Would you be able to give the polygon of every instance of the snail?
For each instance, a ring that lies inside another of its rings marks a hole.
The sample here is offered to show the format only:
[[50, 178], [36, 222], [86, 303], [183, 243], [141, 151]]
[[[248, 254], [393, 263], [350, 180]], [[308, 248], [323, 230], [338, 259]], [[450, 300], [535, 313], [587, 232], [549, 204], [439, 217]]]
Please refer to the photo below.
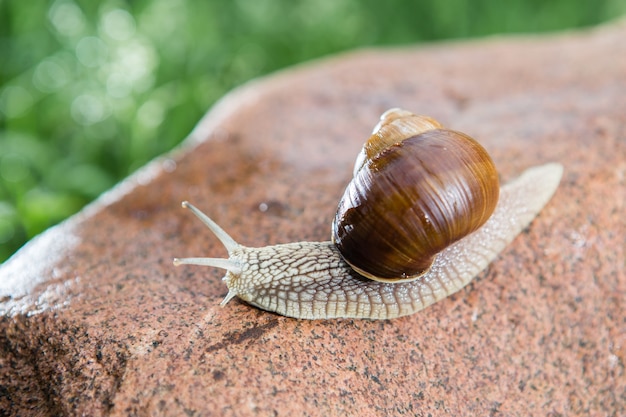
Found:
[[345, 318], [389, 319], [412, 314], [460, 290], [488, 265], [533, 219], [553, 195], [560, 181], [563, 169], [560, 164], [552, 163], [528, 169], [516, 179], [500, 187], [494, 163], [483, 147], [467, 135], [445, 128], [433, 119], [398, 109], [391, 109], [384, 113], [356, 160], [352, 179], [345, 190], [332, 223], [332, 239], [325, 242], [298, 242], [255, 248], [240, 245], [209, 217], [187, 202], [182, 202], [216, 235], [228, 252], [229, 258], [174, 258], [174, 265], [189, 264], [209, 266], [227, 270], [223, 278], [229, 290], [221, 306], [236, 296], [254, 306], [283, 315], [302, 319]]

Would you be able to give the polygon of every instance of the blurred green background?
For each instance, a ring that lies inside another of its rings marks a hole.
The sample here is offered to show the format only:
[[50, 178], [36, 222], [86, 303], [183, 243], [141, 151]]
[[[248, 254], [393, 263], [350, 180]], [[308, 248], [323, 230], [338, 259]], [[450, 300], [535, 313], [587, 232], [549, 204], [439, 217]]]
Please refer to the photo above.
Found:
[[70, 215], [149, 160], [177, 145], [215, 101], [240, 83], [282, 67], [351, 48], [373, 45], [413, 44], [431, 40], [474, 37], [500, 33], [532, 33], [590, 26], [626, 14], [626, 0], [438, 0], [416, 1], [340, 0], [206, 0], [150, 0], [120, 1], [63, 0], [49, 1], [0, 0], [0, 262], [6, 259], [28, 239]]

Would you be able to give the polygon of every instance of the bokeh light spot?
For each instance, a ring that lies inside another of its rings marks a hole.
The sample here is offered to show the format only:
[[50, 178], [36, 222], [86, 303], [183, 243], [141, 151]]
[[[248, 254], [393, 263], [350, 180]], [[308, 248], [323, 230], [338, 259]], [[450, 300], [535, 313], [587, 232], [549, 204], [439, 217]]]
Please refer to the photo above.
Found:
[[71, 106], [71, 114], [75, 121], [86, 126], [94, 124], [103, 120], [107, 115], [105, 103], [98, 97], [92, 94], [83, 94], [74, 99]]
[[114, 9], [103, 15], [101, 22], [101, 31], [109, 37], [116, 40], [122, 41], [130, 39], [135, 33], [136, 27], [134, 18], [126, 11], [122, 9]]
[[145, 127], [151, 128], [155, 128], [159, 126], [162, 122], [165, 114], [165, 109], [163, 105], [160, 101], [154, 100], [149, 100], [140, 107], [137, 114], [137, 121]]
[[49, 11], [48, 17], [56, 30], [62, 35], [70, 37], [80, 35], [86, 26], [85, 18], [80, 8], [74, 2], [63, 0], [55, 2]]
[[129, 95], [132, 90], [132, 84], [130, 79], [124, 74], [120, 72], [114, 72], [109, 75], [107, 79], [106, 84], [107, 93], [111, 96], [117, 98], [123, 98]]
[[76, 46], [76, 55], [79, 61], [85, 66], [91, 68], [99, 67], [106, 62], [108, 50], [107, 45], [98, 37], [89, 36], [81, 39]]
[[157, 66], [158, 59], [153, 47], [150, 43], [144, 42], [138, 39], [134, 39], [128, 43], [118, 47], [113, 50], [106, 83], [107, 93], [112, 97], [119, 98], [123, 98], [132, 94], [144, 92], [153, 86], [155, 78], [154, 70]]
[[59, 64], [54, 58], [48, 58], [40, 63], [36, 68], [33, 75], [33, 83], [40, 91], [48, 93], [54, 92], [66, 85], [69, 80], [69, 76], [65, 68]]
[[166, 158], [162, 163], [162, 167], [166, 172], [170, 173], [175, 171], [177, 167], [177, 164], [175, 160], [170, 158]]

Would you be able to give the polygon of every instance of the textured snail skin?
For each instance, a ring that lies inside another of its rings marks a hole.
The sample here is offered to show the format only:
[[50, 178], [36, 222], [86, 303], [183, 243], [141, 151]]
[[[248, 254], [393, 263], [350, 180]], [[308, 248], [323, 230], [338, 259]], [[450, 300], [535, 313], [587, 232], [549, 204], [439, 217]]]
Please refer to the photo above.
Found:
[[197, 258], [175, 259], [174, 264], [198, 264], [228, 269], [224, 279], [229, 290], [222, 306], [235, 296], [259, 308], [286, 316], [305, 319], [349, 318], [390, 319], [412, 314], [458, 291], [469, 283], [531, 222], [553, 195], [561, 179], [563, 168], [558, 163], [529, 168], [519, 177], [501, 188], [499, 201], [493, 214], [482, 227], [440, 252], [429, 270], [414, 281], [398, 283], [384, 283], [363, 278], [347, 265], [331, 242], [304, 242], [255, 248], [246, 247], [238, 244], [210, 219], [188, 203], [183, 203], [184, 207], [190, 208], [223, 242], [229, 253], [229, 259]]

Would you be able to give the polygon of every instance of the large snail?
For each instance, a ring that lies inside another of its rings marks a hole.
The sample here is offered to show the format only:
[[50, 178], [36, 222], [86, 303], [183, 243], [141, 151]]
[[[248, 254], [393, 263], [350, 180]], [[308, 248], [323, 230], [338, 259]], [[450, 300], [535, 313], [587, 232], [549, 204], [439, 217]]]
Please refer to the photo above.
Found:
[[516, 179], [500, 188], [494, 164], [484, 148], [466, 134], [445, 129], [433, 119], [398, 109], [386, 111], [357, 158], [353, 178], [345, 190], [332, 225], [332, 241], [291, 243], [255, 248], [241, 246], [213, 221], [189, 203], [183, 202], [220, 240], [228, 251], [229, 259], [203, 258], [174, 259], [174, 264], [196, 264], [226, 269], [228, 293], [221, 306], [236, 296], [252, 305], [287, 316], [307, 319], [330, 318], [348, 318], [389, 319], [414, 313], [460, 290], [490, 263], [507, 244], [529, 224], [555, 192], [562, 174], [562, 165], [549, 164], [529, 169]]

